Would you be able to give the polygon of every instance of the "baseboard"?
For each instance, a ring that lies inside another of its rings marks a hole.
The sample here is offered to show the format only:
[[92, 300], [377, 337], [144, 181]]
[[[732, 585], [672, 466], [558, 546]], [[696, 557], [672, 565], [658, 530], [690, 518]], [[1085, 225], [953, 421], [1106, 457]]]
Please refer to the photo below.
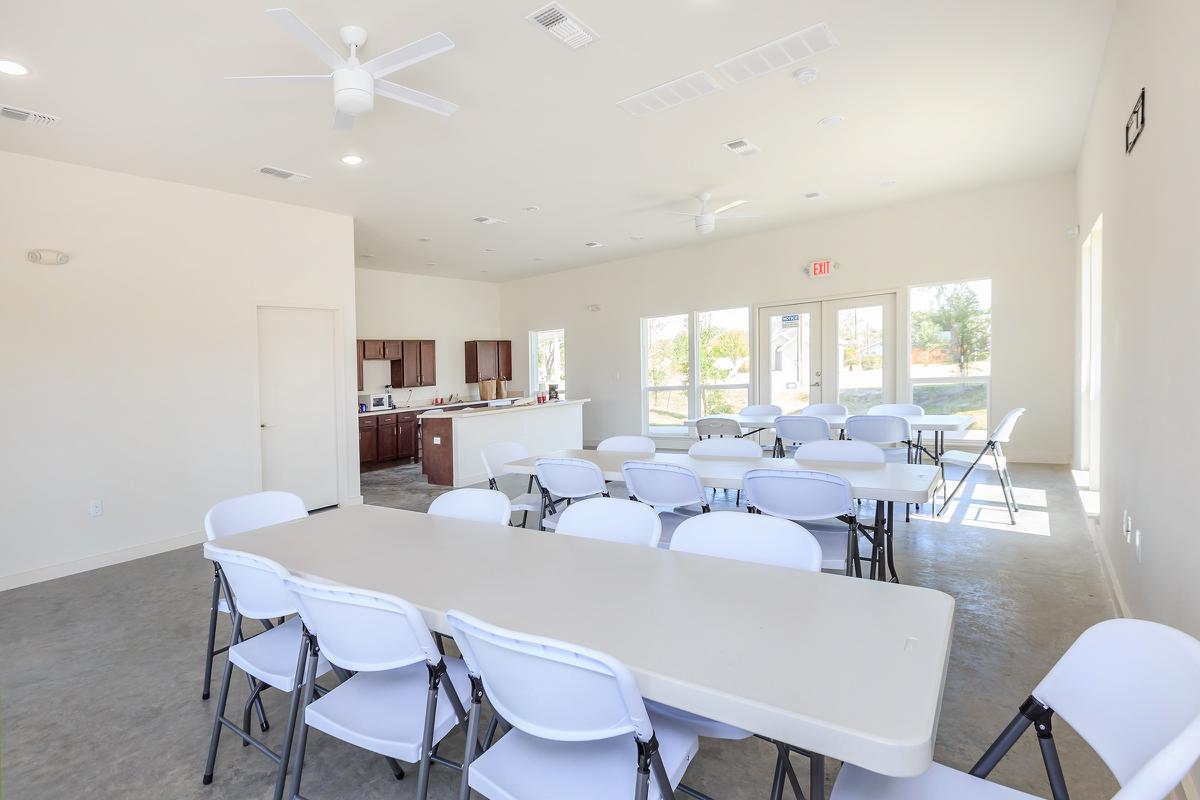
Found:
[[1099, 554], [1102, 570], [1115, 604], [1117, 614], [1122, 617], [1132, 617], [1129, 605], [1117, 577], [1109, 554], [1106, 540], [1102, 529], [1097, 518], [1088, 516], [1088, 525], [1092, 535], [1094, 544]]
[[206, 539], [203, 530], [178, 536], [99, 554], [23, 572], [0, 576], [0, 591], [6, 590], [63, 577], [173, 550], [201, 543]]

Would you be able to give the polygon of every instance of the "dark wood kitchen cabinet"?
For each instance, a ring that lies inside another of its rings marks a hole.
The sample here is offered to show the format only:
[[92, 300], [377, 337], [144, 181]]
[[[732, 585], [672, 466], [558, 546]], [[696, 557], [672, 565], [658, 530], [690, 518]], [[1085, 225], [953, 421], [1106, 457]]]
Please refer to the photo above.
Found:
[[404, 340], [403, 345], [403, 358], [402, 381], [400, 385], [404, 387], [416, 387], [421, 385], [420, 380], [420, 342], [415, 340]]
[[410, 388], [436, 385], [436, 349], [434, 340], [402, 340], [400, 353], [396, 358], [391, 360], [391, 382], [393, 387]]
[[512, 380], [512, 343], [508, 340], [501, 340], [497, 342], [498, 354], [497, 377], [500, 380], [507, 381]]
[[436, 386], [436, 346], [434, 340], [421, 340], [419, 344], [420, 367], [419, 386]]
[[377, 419], [372, 417], [360, 417], [359, 424], [360, 468], [378, 461]]
[[415, 460], [417, 456], [417, 412], [381, 414], [359, 417], [360, 467], [363, 471], [389, 466], [399, 459]]
[[[465, 377], [467, 383], [476, 383], [482, 380], [511, 379], [511, 341], [485, 340], [474, 340], [465, 343]], [[502, 358], [507, 358], [507, 365], [503, 364]]]
[[364, 360], [385, 360], [385, 342], [382, 340], [363, 340], [363, 354]]
[[402, 348], [405, 343], [398, 340], [384, 340], [384, 354], [383, 358], [386, 360], [394, 360], [402, 358]]
[[398, 424], [396, 420], [396, 415], [380, 415], [378, 425], [377, 448], [377, 460], [382, 461], [394, 460], [399, 457], [398, 442]]

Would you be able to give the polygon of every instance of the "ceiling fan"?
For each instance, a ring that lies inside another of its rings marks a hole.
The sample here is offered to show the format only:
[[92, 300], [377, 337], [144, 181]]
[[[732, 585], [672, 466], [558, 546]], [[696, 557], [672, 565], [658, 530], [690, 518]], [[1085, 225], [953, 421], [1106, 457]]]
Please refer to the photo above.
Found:
[[696, 196], [700, 203], [700, 213], [673, 211], [668, 213], [690, 217], [694, 219], [695, 229], [698, 234], [706, 234], [714, 232], [718, 215], [723, 219], [739, 219], [758, 218], [759, 214], [731, 214], [725, 213], [750, 201], [742, 199], [733, 201], [712, 210], [708, 210], [708, 204], [711, 199], [711, 193], [703, 193]]
[[332, 78], [335, 110], [334, 129], [345, 131], [352, 129], [354, 118], [373, 110], [375, 94], [449, 117], [459, 108], [456, 104], [384, 79], [389, 74], [454, 48], [454, 42], [445, 34], [438, 32], [361, 63], [357, 52], [367, 39], [367, 32], [359, 26], [344, 26], [339, 31], [341, 39], [349, 49], [349, 56], [344, 58], [288, 8], [267, 9], [266, 14], [283, 26], [293, 38], [310, 50], [331, 69], [332, 73], [312, 75], [236, 76], [226, 80], [272, 83], [318, 83]]

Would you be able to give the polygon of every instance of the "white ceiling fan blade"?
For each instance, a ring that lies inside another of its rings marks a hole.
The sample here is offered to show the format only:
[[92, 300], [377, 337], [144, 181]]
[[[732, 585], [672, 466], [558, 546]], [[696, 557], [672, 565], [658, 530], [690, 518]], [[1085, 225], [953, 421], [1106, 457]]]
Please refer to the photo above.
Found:
[[375, 93], [384, 97], [443, 115], [448, 116], [456, 112], [460, 108], [457, 104], [436, 97], [386, 80], [377, 80], [375, 84]]
[[320, 36], [289, 9], [285, 8], [268, 9], [265, 13], [281, 25], [299, 42], [305, 46], [332, 69], [342, 68], [346, 59], [324, 41]]
[[738, 214], [727, 214], [721, 215], [720, 219], [724, 220], [737, 219], [743, 219], [760, 218], [761, 214], [751, 213], [742, 213]]
[[454, 42], [445, 34], [438, 32], [374, 58], [362, 64], [363, 68], [370, 72], [377, 78], [381, 78], [393, 72], [454, 48]]
[[322, 75], [283, 75], [261, 76], [229, 76], [224, 79], [252, 83], [270, 83], [274, 84], [285, 83], [310, 83], [327, 82], [332, 77], [328, 74]]
[[338, 111], [335, 115], [333, 128], [338, 131], [350, 131], [353, 127], [355, 117]]
[[665, 213], [676, 215], [680, 215], [695, 218], [699, 217], [702, 215], [689, 212], [668, 211]]
[[712, 213], [717, 214], [721, 214], [726, 211], [744, 204], [749, 201], [742, 199], [744, 200], [737, 200], [729, 203], [714, 210]]

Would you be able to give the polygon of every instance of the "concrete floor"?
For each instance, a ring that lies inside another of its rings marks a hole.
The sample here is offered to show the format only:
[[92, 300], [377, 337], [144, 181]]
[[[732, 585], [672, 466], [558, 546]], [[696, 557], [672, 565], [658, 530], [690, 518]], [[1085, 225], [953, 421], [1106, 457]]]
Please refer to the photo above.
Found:
[[[200, 686], [211, 569], [196, 546], [0, 594], [0, 795], [15, 800], [69, 798], [269, 798], [272, 767], [261, 755], [224, 737], [213, 785], [200, 785], [212, 717], [212, 702], [200, 701]], [[1016, 528], [1007, 524], [999, 489], [986, 475], [964, 490], [965, 497], [940, 521], [921, 516], [897, 527], [897, 561], [903, 581], [946, 591], [957, 599], [956, 630], [938, 737], [937, 760], [967, 770], [1062, 651], [1090, 624], [1115, 615], [1070, 471], [1058, 466], [1012, 465], [1022, 507]], [[397, 783], [380, 759], [318, 734], [310, 736], [304, 793], [311, 798], [412, 798], [416, 776]], [[685, 781], [723, 800], [767, 796], [774, 750], [754, 739], [735, 743], [704, 740]], [[1065, 724], [1054, 728], [1073, 799], [1110, 798], [1117, 788], [1105, 767]], [[418, 468], [400, 467], [363, 475], [363, 493], [368, 503], [420, 510], [441, 490], [425, 485]], [[1035, 741], [1028, 735], [992, 775], [996, 781], [1044, 797], [1049, 795]], [[456, 797], [458, 774], [435, 765], [430, 797]], [[284, 697], [269, 691], [266, 708], [275, 724], [266, 739], [277, 744], [286, 714]], [[461, 753], [461, 737], [454, 736], [444, 745], [447, 756]], [[237, 681], [231, 692], [231, 707], [245, 697], [245, 684]], [[887, 703], [887, 683], [874, 690]], [[806, 765], [798, 757], [797, 767], [803, 781]], [[830, 785], [838, 766], [829, 764]], [[514, 479], [510, 494], [523, 485]]]

